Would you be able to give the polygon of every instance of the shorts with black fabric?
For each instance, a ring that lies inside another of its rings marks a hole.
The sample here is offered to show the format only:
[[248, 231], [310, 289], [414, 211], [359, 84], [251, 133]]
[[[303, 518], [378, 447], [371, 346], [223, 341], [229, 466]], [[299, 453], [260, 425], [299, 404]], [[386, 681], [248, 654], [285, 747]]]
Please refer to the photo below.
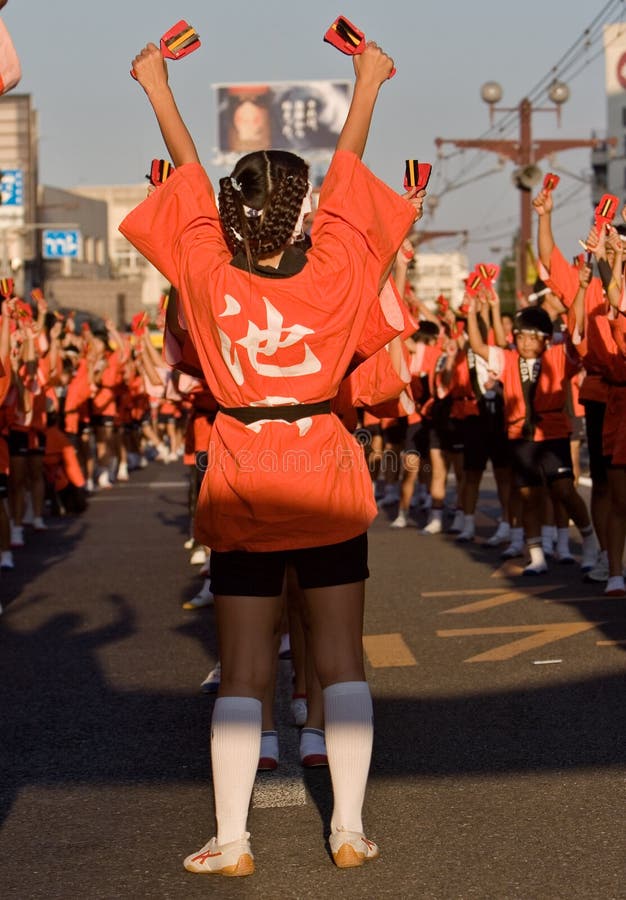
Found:
[[412, 454], [416, 455], [422, 459], [427, 459], [430, 447], [430, 422], [427, 418], [420, 421], [409, 425], [406, 433], [403, 452], [405, 455]]
[[606, 409], [606, 403], [599, 401], [584, 400], [583, 404], [585, 411], [585, 418], [590, 477], [595, 484], [606, 484], [608, 479], [606, 458], [603, 453], [602, 442], [603, 425]]
[[8, 475], [0, 473], [0, 503], [4, 500], [8, 499]]
[[10, 457], [27, 456], [43, 456], [45, 452], [45, 433], [41, 432], [31, 432], [23, 431], [18, 429], [14, 430], [10, 429], [8, 434], [7, 441]]
[[385, 443], [394, 446], [398, 446], [403, 444], [406, 436], [408, 426], [406, 417], [401, 417], [392, 424], [382, 430], [382, 432]]
[[518, 487], [539, 487], [545, 484], [549, 485], [562, 478], [574, 478], [573, 467], [569, 438], [558, 438], [541, 441], [532, 441], [524, 439], [518, 439], [509, 441], [510, 456], [514, 482]]
[[484, 413], [479, 415], [469, 416], [463, 420], [463, 467], [465, 471], [484, 471], [490, 459], [494, 469], [507, 468], [510, 462], [509, 443], [503, 421], [500, 416]]
[[311, 589], [335, 586], [363, 581], [369, 577], [367, 561], [368, 551], [367, 532], [356, 537], [336, 544], [294, 550], [257, 552], [240, 550], [228, 551], [211, 551], [210, 560], [211, 591], [218, 596], [242, 596], [275, 597], [281, 594], [287, 564], [294, 566], [301, 589]]

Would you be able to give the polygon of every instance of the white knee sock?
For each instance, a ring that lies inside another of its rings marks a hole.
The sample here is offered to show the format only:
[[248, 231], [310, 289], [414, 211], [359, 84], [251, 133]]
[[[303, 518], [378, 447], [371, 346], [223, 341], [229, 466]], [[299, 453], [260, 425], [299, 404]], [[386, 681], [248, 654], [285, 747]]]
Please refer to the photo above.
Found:
[[332, 833], [340, 828], [350, 831], [362, 832], [362, 808], [371, 758], [373, 738], [373, 713], [370, 691], [366, 682], [345, 682], [332, 685], [324, 689], [325, 740], [333, 788], [334, 805], [331, 826]]
[[211, 726], [211, 754], [217, 826], [217, 840], [220, 845], [241, 838], [245, 833], [250, 799], [259, 760], [261, 732], [261, 702], [253, 698], [241, 697], [225, 697], [216, 699]]

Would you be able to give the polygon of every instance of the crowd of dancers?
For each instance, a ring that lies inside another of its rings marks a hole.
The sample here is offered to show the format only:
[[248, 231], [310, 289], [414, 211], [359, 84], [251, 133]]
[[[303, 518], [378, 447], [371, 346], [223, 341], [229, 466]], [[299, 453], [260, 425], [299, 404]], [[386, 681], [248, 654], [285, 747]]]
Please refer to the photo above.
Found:
[[[246, 876], [255, 870], [246, 819], [255, 771], [277, 767], [279, 754], [272, 709], [277, 660], [289, 640], [295, 678], [291, 712], [301, 730], [300, 759], [304, 766], [330, 765], [335, 803], [329, 840], [334, 863], [344, 868], [378, 857], [378, 846], [364, 834], [361, 813], [372, 744], [371, 700], [364, 673], [361, 641], [367, 558], [366, 529], [380, 508], [389, 508], [391, 529], [405, 529], [426, 516], [414, 539], [434, 542], [447, 531], [461, 544], [477, 540], [476, 517], [483, 475], [491, 462], [500, 511], [496, 529], [485, 541], [505, 558], [525, 557], [524, 576], [540, 577], [553, 560], [601, 586], [607, 596], [626, 597], [622, 561], [626, 531], [626, 307], [621, 229], [603, 222], [590, 228], [584, 255], [567, 261], [551, 233], [552, 190], [545, 188], [537, 195], [539, 280], [514, 314], [504, 315], [497, 292], [497, 266], [481, 263], [471, 272], [458, 310], [442, 295], [433, 310], [411, 288], [412, 224], [421, 216], [424, 190], [412, 189], [401, 198], [376, 179], [360, 161], [379, 87], [392, 75], [393, 61], [372, 42], [355, 62], [355, 92], [309, 235], [302, 228], [311, 212], [308, 167], [299, 157], [278, 151], [248, 154], [220, 184], [219, 207], [170, 92], [159, 48], [148, 44], [132, 66], [152, 105], [174, 164], [172, 176], [123, 221], [121, 230], [164, 274], [171, 286], [156, 324], [163, 332], [163, 351], [156, 349], [143, 313], [121, 332], [109, 321], [99, 327], [49, 308], [40, 289], [26, 300], [15, 297], [11, 278], [0, 282], [0, 567], [17, 567], [29, 528], [44, 532], [50, 515], [83, 513], [91, 492], [108, 490], [151, 461], [185, 463], [189, 473], [190, 559], [206, 578], [185, 609], [216, 605], [221, 660], [201, 685], [219, 693], [213, 712], [211, 746], [217, 822], [216, 836], [184, 861], [188, 871]], [[584, 442], [592, 486], [589, 510], [577, 488]], [[580, 534], [576, 558], [569, 543], [571, 522]]]

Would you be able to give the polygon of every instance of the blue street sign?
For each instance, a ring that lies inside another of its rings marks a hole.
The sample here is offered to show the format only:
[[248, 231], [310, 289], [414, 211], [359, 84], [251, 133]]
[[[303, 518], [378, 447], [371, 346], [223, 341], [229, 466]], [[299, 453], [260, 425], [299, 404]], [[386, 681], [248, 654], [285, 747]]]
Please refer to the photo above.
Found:
[[80, 232], [76, 230], [61, 231], [43, 230], [43, 257], [47, 259], [70, 258], [78, 258], [79, 254], [80, 238]]
[[23, 192], [23, 171], [19, 169], [0, 169], [0, 183], [1, 205], [5, 206], [20, 207], [24, 205]]

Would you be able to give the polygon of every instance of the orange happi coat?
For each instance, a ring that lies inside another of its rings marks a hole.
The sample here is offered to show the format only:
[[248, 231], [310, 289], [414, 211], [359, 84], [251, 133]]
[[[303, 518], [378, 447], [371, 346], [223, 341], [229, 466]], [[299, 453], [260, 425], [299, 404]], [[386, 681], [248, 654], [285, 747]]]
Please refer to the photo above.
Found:
[[[177, 288], [187, 330], [196, 348], [204, 379], [219, 405], [226, 408], [310, 403], [333, 398], [354, 357], [372, 355], [405, 327], [395, 302], [391, 310], [378, 298], [379, 286], [416, 214], [410, 205], [372, 175], [354, 153], [336, 152], [322, 189], [305, 265], [290, 277], [267, 277], [235, 267], [222, 232], [212, 187], [200, 164], [179, 166], [169, 180], [127, 217], [119, 229]], [[202, 484], [196, 519], [196, 538], [216, 550], [270, 550], [308, 547], [344, 541], [364, 531], [377, 513], [361, 448], [334, 414], [303, 417], [295, 422], [262, 419], [249, 425], [219, 412], [210, 436], [207, 471]]]

